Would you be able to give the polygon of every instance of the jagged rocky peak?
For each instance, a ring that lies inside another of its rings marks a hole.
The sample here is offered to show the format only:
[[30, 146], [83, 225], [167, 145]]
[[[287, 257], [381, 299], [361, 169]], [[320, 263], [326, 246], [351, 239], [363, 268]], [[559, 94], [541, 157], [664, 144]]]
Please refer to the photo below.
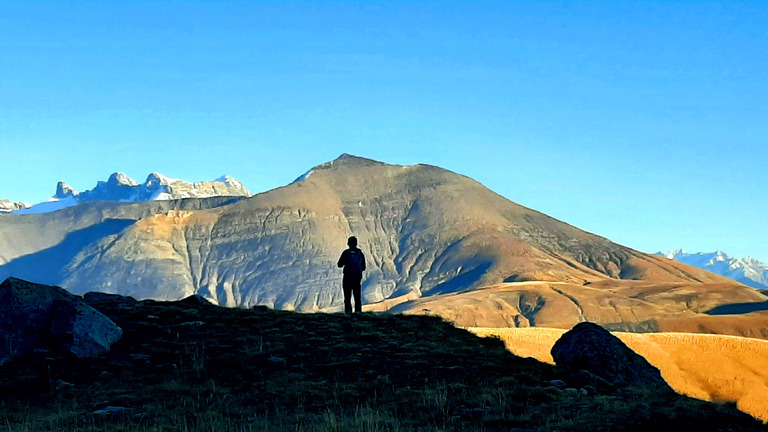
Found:
[[739, 258], [735, 258], [722, 251], [718, 251], [707, 253], [689, 253], [681, 249], [665, 253], [659, 252], [658, 254], [663, 255], [670, 259], [672, 259], [730, 278], [748, 286], [760, 289], [768, 289], [768, 265], [751, 257]]
[[111, 175], [108, 180], [107, 183], [111, 185], [118, 185], [129, 186], [133, 187], [138, 186], [138, 183], [126, 175], [120, 172], [116, 172]]
[[240, 181], [228, 176], [223, 176], [213, 181], [189, 182], [165, 176], [156, 172], [150, 174], [144, 183], [139, 183], [121, 172], [115, 172], [109, 176], [107, 181], [98, 181], [95, 187], [89, 190], [79, 192], [64, 182], [58, 182], [56, 190], [56, 194], [48, 201], [31, 206], [24, 203], [0, 203], [0, 212], [37, 213], [47, 213], [84, 202], [103, 201], [138, 202], [158, 200], [168, 200], [190, 198], [206, 198], [218, 196], [241, 196], [248, 197], [252, 195]]
[[17, 210], [29, 208], [30, 204], [22, 202], [17, 202], [11, 201], [7, 199], [2, 199], [0, 202], [0, 213], [9, 213]]
[[242, 183], [236, 179], [225, 174], [213, 181], [221, 182], [224, 183], [229, 186], [240, 187], [244, 187]]
[[59, 181], [56, 188], [56, 192], [53, 198], [56, 199], [63, 199], [68, 197], [72, 197], [78, 194], [76, 190], [66, 183], [62, 181]]

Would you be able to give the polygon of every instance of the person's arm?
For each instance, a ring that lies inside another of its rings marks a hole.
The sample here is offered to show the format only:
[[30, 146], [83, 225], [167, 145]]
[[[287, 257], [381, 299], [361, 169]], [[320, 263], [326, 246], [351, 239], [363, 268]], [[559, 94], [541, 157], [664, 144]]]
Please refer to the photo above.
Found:
[[364, 271], [366, 270], [366, 265], [365, 256], [362, 251], [360, 251], [361, 257], [361, 270]]
[[338, 261], [337, 265], [339, 268], [343, 267], [346, 263], [346, 258], [347, 250], [345, 250], [341, 255]]

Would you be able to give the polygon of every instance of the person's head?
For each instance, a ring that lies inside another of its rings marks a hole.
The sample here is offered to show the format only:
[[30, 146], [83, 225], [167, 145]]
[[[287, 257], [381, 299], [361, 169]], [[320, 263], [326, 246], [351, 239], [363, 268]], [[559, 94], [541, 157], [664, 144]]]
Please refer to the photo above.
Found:
[[347, 242], [347, 243], [349, 247], [353, 248], [357, 247], [358, 242], [356, 237], [354, 236], [350, 236]]

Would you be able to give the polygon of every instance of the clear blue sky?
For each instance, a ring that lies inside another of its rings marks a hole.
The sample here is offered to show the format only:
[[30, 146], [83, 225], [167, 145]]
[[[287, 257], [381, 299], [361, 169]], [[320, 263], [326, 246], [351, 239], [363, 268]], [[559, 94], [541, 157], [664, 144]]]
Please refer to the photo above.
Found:
[[721, 249], [735, 256], [751, 255], [768, 263], [768, 2], [490, 2], [277, 3], [211, 2], [0, 2], [0, 198], [36, 202], [50, 198], [59, 179], [82, 191], [119, 170], [141, 181], [152, 171], [189, 180], [213, 179], [225, 173], [242, 180], [254, 193], [286, 184], [309, 168], [346, 152], [397, 164], [428, 163], [468, 175], [512, 200], [618, 242], [648, 252], [682, 247], [695, 252]]

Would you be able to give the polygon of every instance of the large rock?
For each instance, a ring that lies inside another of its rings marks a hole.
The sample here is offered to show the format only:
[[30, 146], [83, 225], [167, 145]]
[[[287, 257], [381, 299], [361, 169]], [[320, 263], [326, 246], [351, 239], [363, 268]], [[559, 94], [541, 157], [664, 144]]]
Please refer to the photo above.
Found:
[[14, 278], [9, 278], [0, 285], [0, 365], [40, 348], [46, 350], [55, 346], [68, 351], [79, 357], [91, 357], [107, 351], [122, 335], [122, 330], [106, 316], [84, 303], [81, 299], [57, 287], [37, 284]]
[[618, 387], [637, 386], [660, 386], [670, 389], [663, 379], [659, 370], [624, 344], [621, 340], [600, 326], [590, 322], [582, 322], [573, 327], [570, 331], [566, 332], [552, 347], [551, 354], [557, 366], [576, 371], [585, 371], [609, 382]]
[[115, 323], [92, 307], [81, 301], [54, 300], [50, 331], [54, 343], [60, 347], [69, 351], [79, 357], [93, 357], [105, 352], [122, 337], [122, 331]]

